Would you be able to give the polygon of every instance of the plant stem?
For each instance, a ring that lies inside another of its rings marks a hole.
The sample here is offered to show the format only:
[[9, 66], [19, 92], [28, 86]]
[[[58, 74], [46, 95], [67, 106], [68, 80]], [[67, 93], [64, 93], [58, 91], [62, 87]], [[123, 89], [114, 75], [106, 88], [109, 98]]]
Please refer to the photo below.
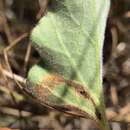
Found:
[[100, 111], [101, 117], [99, 120], [99, 126], [101, 130], [110, 130], [110, 126], [109, 126], [107, 118], [105, 112], [105, 107], [104, 100], [104, 96], [103, 96], [100, 107], [97, 109]]

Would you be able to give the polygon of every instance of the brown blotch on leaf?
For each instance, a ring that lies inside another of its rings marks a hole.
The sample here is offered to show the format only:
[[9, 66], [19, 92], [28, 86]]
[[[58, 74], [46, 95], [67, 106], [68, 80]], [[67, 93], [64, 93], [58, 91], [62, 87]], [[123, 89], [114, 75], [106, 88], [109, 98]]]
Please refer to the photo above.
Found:
[[44, 87], [48, 86], [50, 88], [54, 88], [54, 87], [59, 85], [65, 83], [65, 81], [61, 76], [54, 74], [49, 74], [51, 75], [47, 75], [46, 78], [45, 76], [42, 82], [42, 85], [46, 86]]
[[[42, 83], [40, 83], [42, 87], [43, 89], [43, 87], [46, 88], [46, 95], [50, 93], [51, 90], [60, 85], [67, 85], [69, 87], [73, 88], [76, 92], [77, 93], [81, 96], [82, 96], [86, 99], [87, 99], [91, 100], [94, 105], [95, 105], [95, 104], [88, 91], [85, 90], [83, 86], [75, 81], [69, 80], [64, 79], [63, 77], [57, 74], [49, 74], [43, 79]], [[41, 93], [40, 91], [39, 94]]]
[[74, 88], [76, 92], [87, 99], [91, 98], [90, 97], [89, 93], [87, 92], [81, 84], [74, 82], [76, 81], [69, 80], [65, 82], [69, 85], [67, 86], [69, 86]]

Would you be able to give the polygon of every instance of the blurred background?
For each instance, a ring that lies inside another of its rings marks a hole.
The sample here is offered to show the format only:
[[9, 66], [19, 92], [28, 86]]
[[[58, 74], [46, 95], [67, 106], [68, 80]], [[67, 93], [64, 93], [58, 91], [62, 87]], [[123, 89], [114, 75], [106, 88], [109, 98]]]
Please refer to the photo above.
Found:
[[[45, 107], [41, 106], [29, 97], [20, 89], [20, 85], [15, 83], [17, 82], [7, 77], [11, 76], [10, 66], [13, 72], [19, 76], [17, 78], [23, 82], [23, 78], [21, 77], [26, 77], [27, 72], [32, 65], [38, 62], [40, 58], [38, 54], [35, 50], [31, 45], [29, 39], [29, 34], [33, 27], [37, 24], [38, 20], [41, 16], [45, 14], [44, 11], [45, 6], [43, 0], [40, 0], [42, 6], [39, 6], [39, 0], [0, 0], [0, 127], [6, 128], [3, 130], [13, 129], [24, 130], [85, 130], [97, 130], [96, 126], [92, 121], [80, 118], [74, 117], [55, 111], [49, 109]], [[104, 91], [106, 107], [106, 111], [107, 117], [113, 130], [130, 130], [130, 0], [112, 0], [111, 5], [111, 9], [109, 15], [105, 36], [105, 40], [104, 44], [103, 53], [104, 70], [103, 71]], [[0, 128], [0, 130], [4, 129]]]

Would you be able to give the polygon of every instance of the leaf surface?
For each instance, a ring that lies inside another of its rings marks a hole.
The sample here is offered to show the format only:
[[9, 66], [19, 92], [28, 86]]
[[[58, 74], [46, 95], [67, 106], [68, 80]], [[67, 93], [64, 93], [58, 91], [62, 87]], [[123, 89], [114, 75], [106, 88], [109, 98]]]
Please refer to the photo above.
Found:
[[60, 108], [69, 113], [80, 115], [88, 115], [95, 119], [97, 118], [96, 111], [96, 106], [99, 106], [101, 104], [102, 90], [102, 48], [103, 44], [105, 27], [110, 1], [108, 0], [52, 0], [46, 16], [43, 17], [38, 24], [33, 30], [31, 35], [31, 39], [33, 42], [33, 46], [37, 49], [40, 54], [42, 58], [42, 62], [32, 68], [29, 72], [28, 77], [28, 81], [27, 90], [35, 97], [41, 102], [46, 104], [57, 109]]

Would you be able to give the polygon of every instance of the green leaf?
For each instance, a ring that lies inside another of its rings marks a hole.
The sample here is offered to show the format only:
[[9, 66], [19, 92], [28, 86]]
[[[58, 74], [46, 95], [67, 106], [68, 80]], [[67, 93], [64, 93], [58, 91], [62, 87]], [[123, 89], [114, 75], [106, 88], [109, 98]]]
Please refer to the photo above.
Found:
[[35, 66], [29, 71], [28, 78], [28, 84], [26, 89], [38, 100], [42, 103], [57, 109], [60, 108], [66, 112], [83, 116], [87, 115], [92, 118], [96, 120], [99, 118], [97, 111], [101, 111], [100, 106], [103, 107], [102, 82], [102, 49], [107, 16], [110, 3], [110, 0], [52, 0], [47, 15], [42, 18], [37, 26], [33, 30], [31, 35], [31, 39], [33, 42], [33, 46], [37, 49], [40, 54], [42, 58], [42, 62]]

